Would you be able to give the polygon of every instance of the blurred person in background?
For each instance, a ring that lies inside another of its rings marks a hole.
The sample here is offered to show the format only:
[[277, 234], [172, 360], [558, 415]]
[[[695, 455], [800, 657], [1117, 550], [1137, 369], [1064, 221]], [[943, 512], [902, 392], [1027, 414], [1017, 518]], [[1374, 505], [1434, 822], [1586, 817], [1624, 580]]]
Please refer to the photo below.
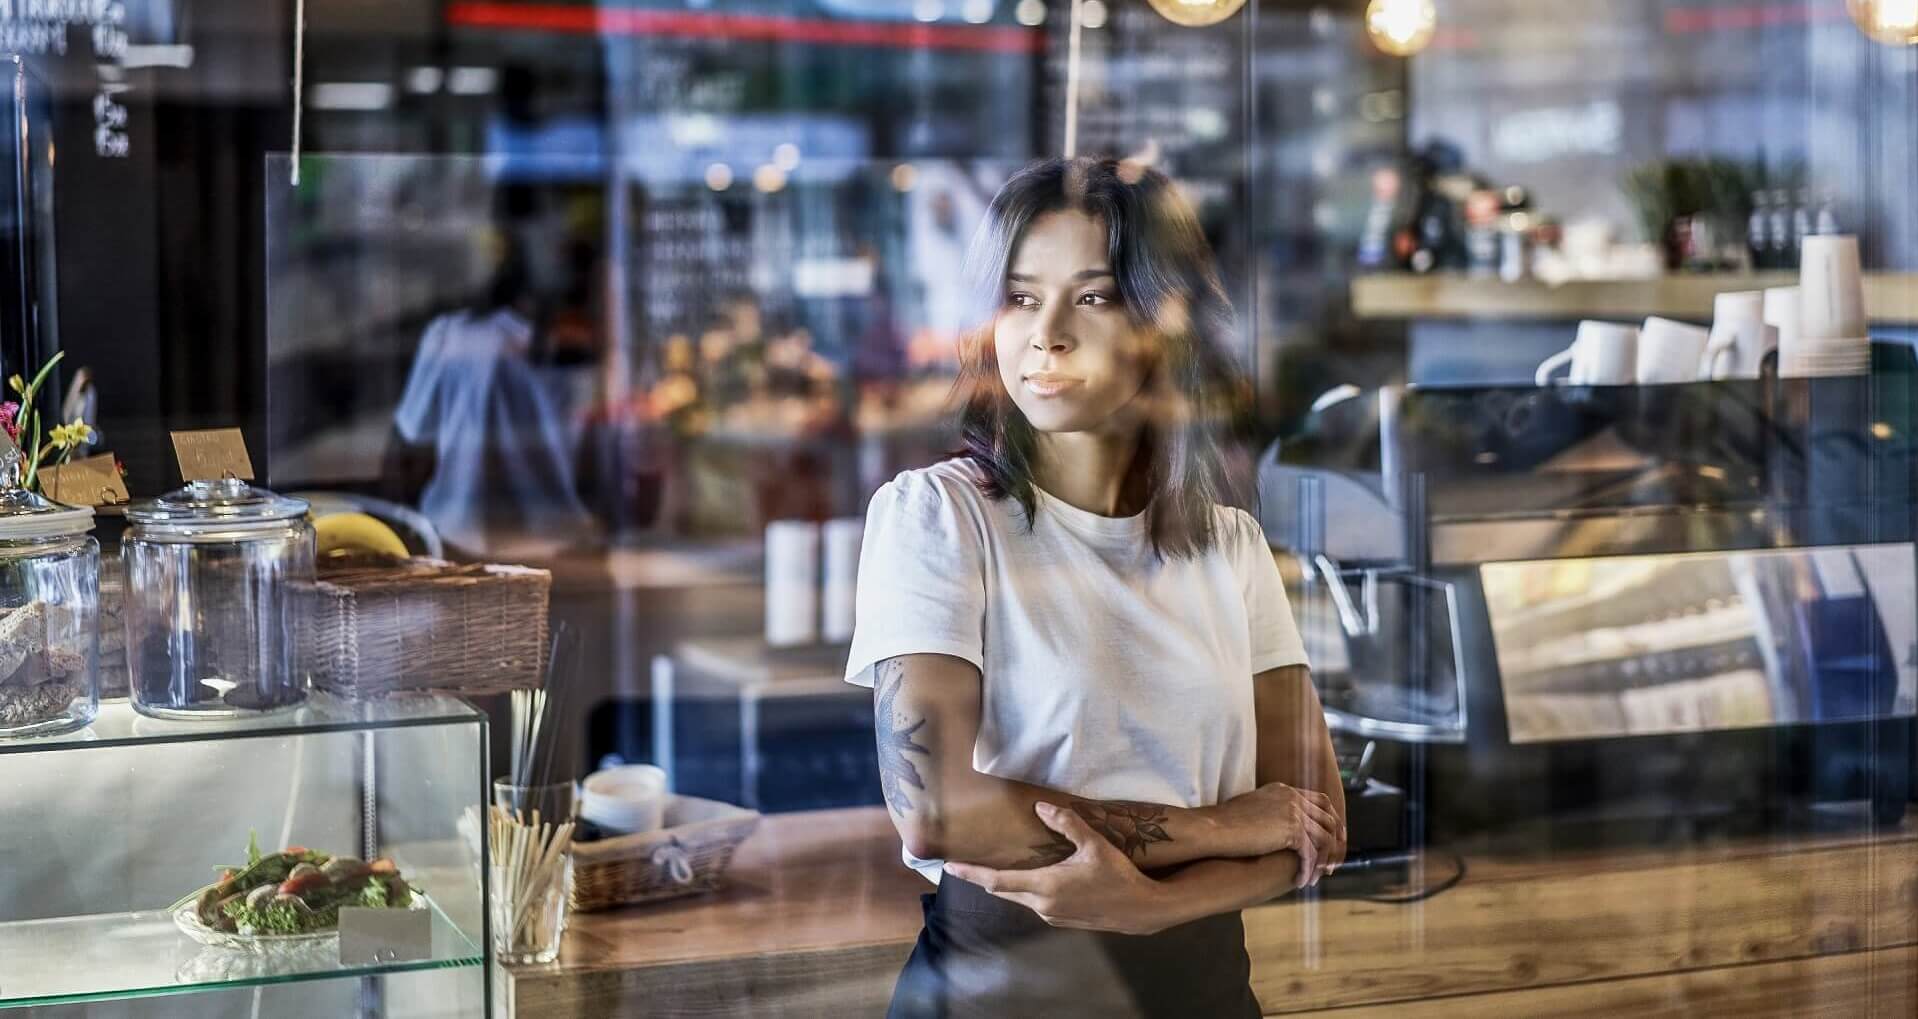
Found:
[[592, 310], [597, 254], [568, 230], [538, 251], [517, 219], [508, 219], [498, 234], [500, 254], [484, 296], [474, 305], [433, 318], [426, 328], [395, 415], [385, 475], [402, 501], [416, 502], [452, 550], [469, 557], [496, 555], [508, 548], [533, 557], [594, 540], [600, 529], [582, 497], [579, 471], [591, 385], [589, 371], [600, 350]]

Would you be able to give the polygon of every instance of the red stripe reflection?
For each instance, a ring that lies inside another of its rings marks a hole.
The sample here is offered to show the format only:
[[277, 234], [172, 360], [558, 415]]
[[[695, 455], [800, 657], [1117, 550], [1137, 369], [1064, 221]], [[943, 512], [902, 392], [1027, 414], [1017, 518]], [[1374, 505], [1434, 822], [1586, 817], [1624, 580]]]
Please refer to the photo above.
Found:
[[766, 15], [752, 15], [504, 2], [462, 2], [449, 5], [445, 16], [450, 25], [469, 28], [512, 29], [579, 34], [644, 36], [790, 42], [832, 45], [962, 50], [1030, 54], [1041, 50], [1044, 36], [1036, 29], [845, 21]]
[[1848, 17], [1841, 4], [1825, 7], [1808, 4], [1758, 4], [1741, 6], [1672, 8], [1664, 11], [1664, 26], [1669, 33], [1679, 34], [1750, 29], [1781, 25], [1804, 24], [1840, 20]]

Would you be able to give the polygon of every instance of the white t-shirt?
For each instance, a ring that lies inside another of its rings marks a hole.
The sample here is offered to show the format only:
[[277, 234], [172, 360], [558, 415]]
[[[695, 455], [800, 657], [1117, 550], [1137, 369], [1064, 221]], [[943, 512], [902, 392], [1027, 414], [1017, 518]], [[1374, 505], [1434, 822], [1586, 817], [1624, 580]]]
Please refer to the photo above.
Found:
[[[901, 474], [875, 494], [868, 508], [858, 576], [855, 629], [845, 679], [870, 688], [874, 663], [911, 653], [945, 654], [971, 662], [982, 674], [982, 717], [972, 763], [983, 774], [1033, 783], [1089, 799], [1126, 799], [1188, 807], [1215, 805], [1255, 787], [1256, 739], [1252, 678], [1260, 672], [1307, 661], [1274, 561], [1257, 522], [1242, 510], [1218, 507], [1218, 542], [1198, 558], [1159, 558], [1151, 548], [1143, 516], [1099, 517], [1038, 490], [1031, 531], [1016, 500], [991, 500], [978, 490], [981, 469], [962, 457]], [[908, 856], [906, 861], [936, 883], [942, 862]]]
[[482, 554], [507, 542], [543, 537], [563, 543], [592, 537], [597, 524], [577, 494], [574, 463], [581, 439], [581, 426], [566, 371], [531, 364], [526, 357], [533, 327], [509, 308], [487, 313], [456, 312], [438, 317], [428, 324], [394, 417], [397, 431], [409, 444], [434, 444], [438, 463], [420, 498], [421, 509], [448, 542], [470, 554]]

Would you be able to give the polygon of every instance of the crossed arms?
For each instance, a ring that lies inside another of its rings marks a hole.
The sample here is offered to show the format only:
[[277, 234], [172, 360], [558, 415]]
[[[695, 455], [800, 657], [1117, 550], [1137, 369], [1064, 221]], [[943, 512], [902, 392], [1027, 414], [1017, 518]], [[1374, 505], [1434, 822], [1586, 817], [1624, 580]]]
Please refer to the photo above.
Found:
[[975, 666], [943, 655], [907, 655], [874, 665], [875, 733], [882, 788], [893, 822], [912, 856], [950, 861], [947, 871], [1028, 906], [1058, 925], [1142, 933], [1255, 903], [1311, 882], [1344, 857], [1344, 805], [1337, 767], [1316, 694], [1303, 665], [1271, 670], [1254, 678], [1257, 731], [1257, 789], [1219, 805], [1193, 808], [1119, 800], [1091, 800], [1044, 787], [985, 775], [971, 767], [979, 726], [983, 683]]

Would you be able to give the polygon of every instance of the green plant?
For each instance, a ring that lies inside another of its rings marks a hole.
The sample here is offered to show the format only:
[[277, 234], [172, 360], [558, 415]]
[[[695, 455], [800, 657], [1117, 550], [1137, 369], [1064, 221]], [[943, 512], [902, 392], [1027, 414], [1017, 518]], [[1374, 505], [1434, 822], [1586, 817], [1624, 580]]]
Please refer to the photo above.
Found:
[[1620, 188], [1634, 209], [1646, 240], [1661, 240], [1672, 222], [1682, 216], [1710, 215], [1741, 222], [1753, 209], [1753, 194], [1767, 185], [1767, 174], [1762, 164], [1717, 156], [1697, 156], [1659, 160], [1640, 165], [1625, 173]]
[[37, 490], [39, 469], [45, 463], [62, 464], [70, 459], [74, 451], [92, 443], [93, 428], [81, 419], [52, 427], [43, 439], [39, 408], [35, 402], [52, 369], [63, 359], [64, 351], [50, 358], [28, 384], [18, 373], [8, 379], [8, 386], [20, 399], [0, 403], [0, 423], [19, 452], [20, 485], [29, 490]]

